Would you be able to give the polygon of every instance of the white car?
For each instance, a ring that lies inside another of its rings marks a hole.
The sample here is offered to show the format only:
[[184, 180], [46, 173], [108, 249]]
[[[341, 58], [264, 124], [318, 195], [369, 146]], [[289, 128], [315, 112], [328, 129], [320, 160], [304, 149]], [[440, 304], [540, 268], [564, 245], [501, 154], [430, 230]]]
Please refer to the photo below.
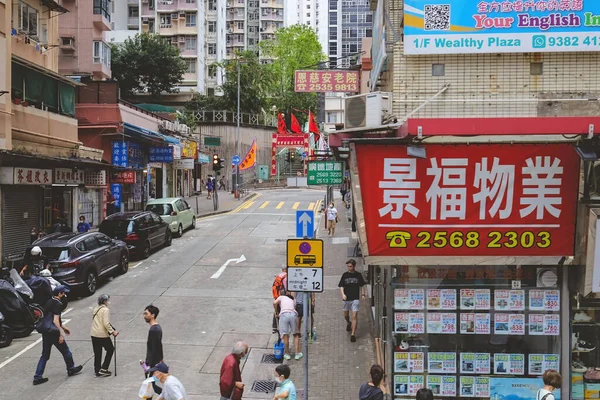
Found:
[[183, 231], [189, 228], [195, 229], [196, 217], [194, 212], [186, 201], [181, 198], [161, 198], [150, 200], [146, 206], [146, 211], [151, 211], [157, 214], [168, 224], [171, 231], [179, 237], [183, 236]]

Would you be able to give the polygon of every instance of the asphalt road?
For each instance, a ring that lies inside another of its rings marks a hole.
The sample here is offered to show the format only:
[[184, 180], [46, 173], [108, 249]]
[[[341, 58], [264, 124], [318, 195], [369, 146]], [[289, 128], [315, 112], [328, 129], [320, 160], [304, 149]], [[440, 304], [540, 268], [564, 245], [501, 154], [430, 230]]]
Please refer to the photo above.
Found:
[[[165, 361], [170, 365], [172, 373], [181, 380], [192, 400], [218, 399], [218, 380], [221, 362], [236, 340], [246, 339], [253, 348], [266, 349], [272, 341], [271, 328], [271, 285], [274, 277], [285, 264], [285, 240], [295, 236], [295, 210], [315, 208], [324, 193], [319, 191], [287, 189], [263, 192], [257, 197], [230, 213], [198, 220], [196, 230], [185, 232], [182, 238], [175, 239], [172, 246], [155, 252], [146, 261], [131, 261], [129, 273], [102, 284], [94, 297], [72, 300], [64, 318], [72, 333], [67, 339], [76, 363], [84, 366], [82, 374], [68, 379], [61, 354], [54, 348], [45, 375], [50, 381], [40, 386], [32, 386], [33, 375], [41, 352], [41, 336], [35, 332], [28, 338], [15, 340], [11, 346], [0, 350], [0, 399], [135, 399], [144, 376], [138, 361], [144, 358], [148, 327], [141, 316], [146, 305], [153, 304], [160, 308], [158, 320], [162, 327]], [[117, 341], [117, 377], [96, 378], [93, 373], [93, 353], [89, 334], [93, 308], [100, 293], [111, 295], [112, 324], [120, 331]], [[246, 364], [243, 374], [247, 377], [253, 365]], [[244, 256], [245, 261], [225, 263]]]

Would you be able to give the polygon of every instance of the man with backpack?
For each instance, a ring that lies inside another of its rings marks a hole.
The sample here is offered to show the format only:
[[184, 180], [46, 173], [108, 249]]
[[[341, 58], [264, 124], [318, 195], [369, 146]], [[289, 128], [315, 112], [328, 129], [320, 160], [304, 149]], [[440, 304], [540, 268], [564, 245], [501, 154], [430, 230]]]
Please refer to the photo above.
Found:
[[[285, 295], [287, 292], [287, 268], [282, 268], [282, 272], [275, 277], [272, 287], [272, 294], [274, 301], [281, 295]], [[277, 314], [279, 316], [280, 308], [278, 304], [273, 316], [273, 321], [272, 325], [273, 329], [273, 333], [278, 333]]]

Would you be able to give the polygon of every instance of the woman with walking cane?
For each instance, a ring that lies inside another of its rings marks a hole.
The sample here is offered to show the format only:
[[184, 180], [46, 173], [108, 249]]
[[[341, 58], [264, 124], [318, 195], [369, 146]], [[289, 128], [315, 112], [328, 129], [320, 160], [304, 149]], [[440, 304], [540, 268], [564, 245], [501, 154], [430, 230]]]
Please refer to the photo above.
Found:
[[[96, 377], [107, 377], [113, 374], [109, 370], [111, 360], [115, 349], [110, 338], [111, 335], [115, 337], [115, 341], [119, 333], [110, 322], [110, 311], [108, 307], [110, 298], [108, 294], [103, 294], [97, 300], [98, 305], [93, 311], [91, 331], [91, 336], [94, 354], [94, 371]], [[107, 352], [102, 363], [102, 348]]]

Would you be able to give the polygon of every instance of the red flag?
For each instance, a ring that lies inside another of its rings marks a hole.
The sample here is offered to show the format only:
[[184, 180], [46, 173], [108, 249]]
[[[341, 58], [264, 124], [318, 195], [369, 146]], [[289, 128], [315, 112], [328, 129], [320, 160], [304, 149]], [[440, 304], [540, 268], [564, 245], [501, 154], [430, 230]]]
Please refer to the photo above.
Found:
[[278, 125], [277, 130], [278, 134], [288, 134], [287, 127], [285, 122], [284, 115], [283, 113], [278, 113]]
[[318, 143], [318, 142], [320, 138], [320, 134], [317, 122], [316, 123], [315, 115], [311, 112], [313, 111], [309, 111], [309, 133], [313, 133], [314, 135], [314, 140], [315, 144]]
[[292, 133], [296, 133], [297, 134], [302, 133], [302, 130], [299, 122], [293, 113], [292, 115], [291, 113], [291, 129]]

